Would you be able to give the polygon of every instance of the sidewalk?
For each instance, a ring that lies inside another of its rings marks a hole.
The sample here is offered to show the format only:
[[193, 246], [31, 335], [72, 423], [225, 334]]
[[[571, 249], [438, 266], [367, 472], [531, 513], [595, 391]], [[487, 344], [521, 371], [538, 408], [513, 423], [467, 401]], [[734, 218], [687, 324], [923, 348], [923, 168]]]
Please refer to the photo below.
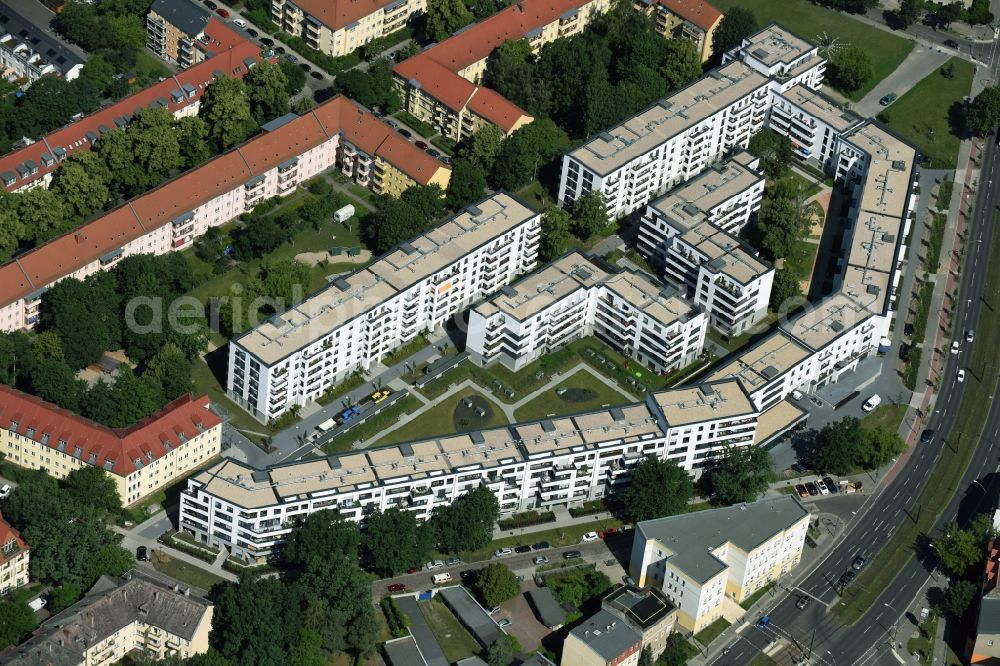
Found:
[[[214, 562], [210, 563], [159, 542], [156, 538], [152, 538], [141, 534], [143, 529], [163, 518], [162, 511], [128, 530], [117, 526], [111, 528], [123, 536], [122, 547], [134, 553], [139, 546], [145, 546], [151, 554], [155, 549], [164, 552], [171, 558], [210, 572], [226, 580], [234, 582], [238, 581], [238, 576], [224, 569], [222, 565], [229, 553], [224, 549], [219, 553]], [[137, 562], [137, 566], [153, 569], [152, 563], [147, 562]]]

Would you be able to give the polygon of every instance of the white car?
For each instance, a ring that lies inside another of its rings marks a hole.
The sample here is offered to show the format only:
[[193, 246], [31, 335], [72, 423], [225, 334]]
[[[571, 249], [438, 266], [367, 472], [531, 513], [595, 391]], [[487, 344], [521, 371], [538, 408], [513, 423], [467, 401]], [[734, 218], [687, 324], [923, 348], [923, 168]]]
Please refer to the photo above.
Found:
[[959, 353], [960, 345], [958, 341], [957, 340], [952, 342], [950, 349], [950, 354], [955, 354]]
[[545, 556], [538, 556], [532, 559], [535, 565], [541, 565], [549, 563], [549, 559]]
[[597, 532], [589, 532], [582, 535], [582, 542], [590, 542], [595, 541], [599, 538]]
[[232, 21], [233, 24], [240, 28], [246, 28], [247, 24], [245, 20], [238, 18]]
[[434, 560], [426, 564], [426, 570], [432, 570], [446, 566], [444, 562], [440, 560]]
[[505, 618], [501, 620], [500, 620], [498, 624], [498, 627], [503, 628], [509, 627], [513, 623], [511, 619], [509, 618]]
[[866, 401], [862, 406], [863, 412], [870, 412], [874, 410], [881, 403], [881, 399], [878, 394], [874, 394], [866, 400]]
[[3, 486], [0, 486], [0, 499], [5, 499], [11, 495], [12, 491], [12, 487], [8, 484], [4, 484]]
[[966, 342], [970, 343], [974, 342], [974, 331], [973, 329], [969, 329], [966, 333]]
[[498, 558], [507, 556], [513, 554], [513, 549], [506, 547], [499, 549], [495, 551], [494, 556]]
[[965, 377], [966, 373], [965, 369], [959, 369], [957, 373], [957, 381], [960, 383], [964, 382]]
[[815, 484], [822, 495], [826, 495], [830, 494], [830, 490], [828, 489], [826, 485], [821, 479], [816, 479]]

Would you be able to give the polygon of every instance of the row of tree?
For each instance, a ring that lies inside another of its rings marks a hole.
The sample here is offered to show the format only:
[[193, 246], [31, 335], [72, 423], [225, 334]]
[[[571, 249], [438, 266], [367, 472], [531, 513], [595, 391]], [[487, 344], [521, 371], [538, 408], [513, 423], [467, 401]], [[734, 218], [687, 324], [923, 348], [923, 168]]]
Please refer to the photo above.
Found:
[[846, 475], [860, 468], [869, 469], [876, 469], [900, 455], [905, 448], [905, 442], [893, 431], [881, 426], [874, 428], [865, 428], [857, 418], [848, 417], [825, 426], [817, 433], [811, 456], [812, 467], [818, 471], [841, 476]]
[[143, 109], [135, 115], [127, 127], [113, 129], [103, 135], [92, 150], [73, 153], [56, 171], [51, 189], [36, 188], [22, 193], [0, 193], [0, 259], [72, 230], [99, 211], [155, 187], [179, 171], [197, 166], [211, 157], [244, 141], [257, 129], [260, 123], [288, 112], [287, 79], [279, 66], [264, 61], [252, 69], [243, 80], [222, 77], [208, 86], [202, 98], [199, 116], [176, 119], [164, 108]]

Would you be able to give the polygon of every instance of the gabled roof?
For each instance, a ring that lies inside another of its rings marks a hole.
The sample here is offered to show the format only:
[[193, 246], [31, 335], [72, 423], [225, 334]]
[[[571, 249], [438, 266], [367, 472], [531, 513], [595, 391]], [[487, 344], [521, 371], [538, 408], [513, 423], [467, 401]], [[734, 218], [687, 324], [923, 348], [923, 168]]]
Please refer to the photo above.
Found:
[[208, 397], [193, 398], [189, 395], [176, 399], [161, 410], [126, 429], [112, 429], [0, 383], [0, 428], [16, 433], [119, 476], [126, 476], [221, 423], [221, 419], [209, 409]]
[[56, 282], [148, 233], [165, 225], [225, 193], [342, 133], [344, 138], [371, 155], [385, 159], [420, 185], [429, 184], [446, 166], [403, 138], [361, 106], [345, 97], [337, 96], [302, 117], [295, 117], [251, 139], [237, 148], [175, 178], [86, 224], [73, 232], [60, 236], [0, 267], [0, 307]]
[[0, 173], [18, 174], [17, 167], [31, 160], [37, 167], [37, 171], [24, 177], [17, 177], [12, 184], [0, 183], [9, 192], [20, 188], [54, 171], [65, 157], [77, 150], [89, 150], [93, 142], [105, 132], [120, 125], [120, 121], [134, 114], [136, 110], [158, 105], [173, 113], [198, 101], [207, 85], [213, 81], [217, 70], [235, 78], [241, 78], [249, 71], [248, 62], [259, 60], [260, 48], [213, 19], [210, 23], [210, 32], [216, 36], [215, 47], [219, 50], [218, 54], [77, 121], [50, 133], [36, 142], [0, 158]]
[[396, 0], [295, 0], [295, 5], [324, 25], [334, 30], [341, 29], [390, 5], [395, 4]]
[[703, 0], [654, 0], [655, 4], [664, 7], [672, 13], [680, 17], [707, 32], [711, 30], [723, 16], [722, 12]]
[[[10, 557], [29, 549], [28, 544], [24, 541], [19, 532], [9, 525], [3, 518], [2, 514], [0, 514], [0, 565], [6, 563]], [[11, 541], [16, 542], [17, 550], [5, 551], [3, 547]]]

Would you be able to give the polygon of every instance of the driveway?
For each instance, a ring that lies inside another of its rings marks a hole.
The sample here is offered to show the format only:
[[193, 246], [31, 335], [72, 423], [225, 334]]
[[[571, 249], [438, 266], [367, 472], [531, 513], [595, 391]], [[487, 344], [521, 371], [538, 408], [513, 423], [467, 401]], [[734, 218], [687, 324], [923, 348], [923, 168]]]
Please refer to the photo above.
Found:
[[526, 597], [526, 593], [537, 588], [531, 578], [526, 578], [520, 594], [502, 605], [502, 610], [494, 616], [498, 621], [503, 618], [508, 618], [512, 620], [512, 624], [506, 627], [505, 631], [515, 637], [527, 652], [532, 652], [542, 647], [542, 640], [552, 632], [537, 619]]
[[888, 76], [879, 83], [860, 101], [852, 106], [852, 111], [866, 117], [871, 117], [876, 115], [885, 108], [880, 105], [879, 101], [882, 97], [891, 92], [901, 96], [921, 80], [933, 72], [949, 58], [949, 54], [938, 48], [930, 48], [918, 43], [904, 61]]

